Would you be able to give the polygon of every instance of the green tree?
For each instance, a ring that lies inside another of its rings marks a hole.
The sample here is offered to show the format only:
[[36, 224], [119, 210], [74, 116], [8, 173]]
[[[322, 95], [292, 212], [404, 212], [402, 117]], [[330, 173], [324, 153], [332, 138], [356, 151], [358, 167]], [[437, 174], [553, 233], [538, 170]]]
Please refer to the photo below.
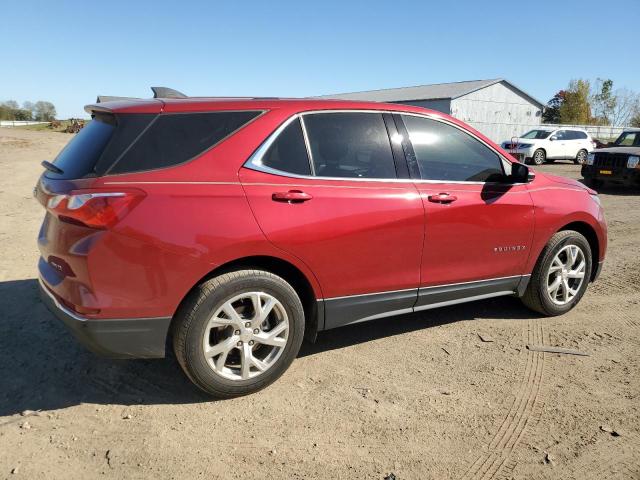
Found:
[[613, 91], [613, 82], [610, 78], [605, 80], [598, 78], [596, 83], [595, 92], [591, 97], [591, 105], [595, 123], [605, 125], [611, 125], [613, 116], [617, 105], [617, 96]]
[[15, 109], [17, 110], [13, 110], [13, 116], [15, 120], [24, 121], [32, 120], [32, 115], [31, 111], [23, 109]]
[[35, 119], [39, 121], [50, 121], [54, 120], [56, 115], [56, 111], [55, 107], [51, 102], [43, 101], [36, 102], [34, 107]]
[[564, 102], [565, 94], [565, 90], [561, 90], [555, 94], [554, 97], [549, 100], [546, 106], [542, 115], [542, 119], [544, 123], [551, 123], [555, 124], [560, 123], [560, 108]]
[[591, 117], [591, 112], [589, 100], [590, 94], [590, 85], [588, 80], [579, 79], [573, 80], [569, 83], [569, 87], [565, 92], [565, 98], [559, 110], [561, 123], [568, 124], [586, 124], [590, 123]]

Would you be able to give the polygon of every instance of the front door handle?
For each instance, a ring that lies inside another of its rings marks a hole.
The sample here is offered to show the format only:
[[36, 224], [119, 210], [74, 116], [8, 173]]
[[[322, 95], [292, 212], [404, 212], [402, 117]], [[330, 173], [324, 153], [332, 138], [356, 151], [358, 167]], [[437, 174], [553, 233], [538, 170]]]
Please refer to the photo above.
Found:
[[448, 193], [438, 193], [440, 194], [429, 195], [428, 198], [429, 201], [435, 203], [440, 203], [447, 204], [453, 202], [457, 200], [457, 197]]
[[300, 203], [308, 201], [312, 199], [312, 195], [302, 191], [298, 190], [290, 190], [286, 192], [276, 192], [272, 194], [272, 201], [291, 203]]

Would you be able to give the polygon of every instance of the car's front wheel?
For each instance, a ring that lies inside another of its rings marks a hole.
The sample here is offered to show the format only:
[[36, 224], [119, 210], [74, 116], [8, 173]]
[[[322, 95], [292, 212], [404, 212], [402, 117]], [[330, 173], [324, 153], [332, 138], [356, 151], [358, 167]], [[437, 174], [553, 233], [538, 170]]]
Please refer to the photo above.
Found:
[[574, 160], [575, 165], [576, 164], [584, 164], [586, 161], [588, 154], [587, 150], [583, 149], [581, 149], [577, 154]]
[[546, 160], [546, 152], [542, 149], [536, 149], [534, 153], [532, 159], [533, 163], [536, 165], [542, 165]]
[[178, 361], [189, 378], [204, 391], [217, 398], [230, 398], [255, 392], [269, 385], [282, 375], [296, 357], [302, 343], [305, 321], [303, 306], [296, 292], [285, 280], [269, 272], [258, 270], [241, 270], [217, 276], [198, 286], [184, 302], [176, 316], [173, 331], [174, 350]]
[[550, 240], [542, 252], [534, 269], [528, 286], [522, 299], [523, 303], [531, 309], [548, 316], [560, 315], [570, 310], [580, 301], [586, 290], [592, 272], [592, 258], [589, 243], [583, 235], [575, 231], [568, 230], [556, 233]]

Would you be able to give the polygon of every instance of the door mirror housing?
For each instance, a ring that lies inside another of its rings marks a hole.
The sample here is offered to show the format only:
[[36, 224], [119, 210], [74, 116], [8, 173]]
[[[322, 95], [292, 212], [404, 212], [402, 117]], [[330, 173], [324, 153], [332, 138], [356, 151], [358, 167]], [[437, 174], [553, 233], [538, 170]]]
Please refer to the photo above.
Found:
[[530, 183], [535, 177], [535, 173], [531, 170], [526, 165], [519, 163], [511, 163], [511, 174], [507, 178], [509, 183]]
[[556, 136], [552, 136], [548, 139], [551, 141], [556, 141], [557, 139], [557, 137]]

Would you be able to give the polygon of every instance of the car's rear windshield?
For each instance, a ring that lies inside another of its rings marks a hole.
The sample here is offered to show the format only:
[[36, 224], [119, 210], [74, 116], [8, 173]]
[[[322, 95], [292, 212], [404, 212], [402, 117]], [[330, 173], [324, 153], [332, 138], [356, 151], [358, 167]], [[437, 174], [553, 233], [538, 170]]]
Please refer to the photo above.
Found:
[[110, 174], [122, 174], [169, 167], [183, 163], [201, 154], [211, 148], [259, 115], [260, 111], [215, 111], [217, 112], [156, 114], [96, 114], [91, 122], [73, 139], [69, 143], [53, 162], [63, 173], [46, 172], [47, 177], [61, 179], [73, 179]]
[[547, 138], [550, 134], [551, 132], [547, 130], [531, 130], [520, 137], [520, 138], [531, 139], [543, 139]]

